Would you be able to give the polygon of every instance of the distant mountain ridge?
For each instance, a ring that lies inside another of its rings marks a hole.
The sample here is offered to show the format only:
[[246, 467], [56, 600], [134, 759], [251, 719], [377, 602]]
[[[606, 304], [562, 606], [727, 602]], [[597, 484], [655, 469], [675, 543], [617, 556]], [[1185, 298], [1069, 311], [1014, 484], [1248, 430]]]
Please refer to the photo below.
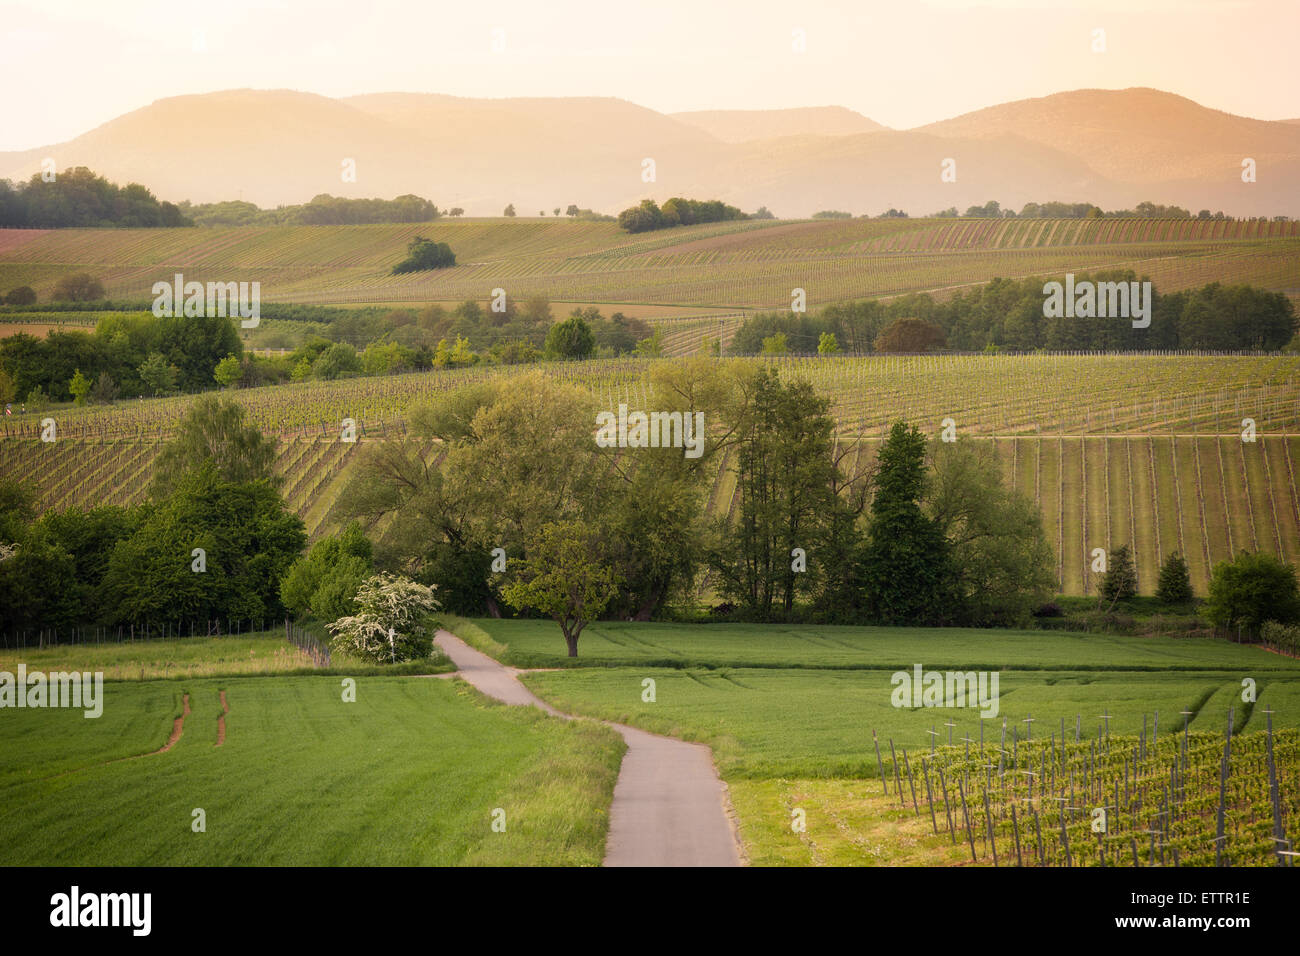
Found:
[[[576, 205], [613, 213], [644, 198], [716, 198], [751, 211], [763, 204], [782, 217], [799, 217], [830, 208], [874, 215], [894, 206], [918, 217], [953, 205], [961, 209], [994, 199], [1016, 210], [1027, 201], [1090, 201], [1107, 208], [1130, 208], [1142, 199], [1237, 215], [1300, 215], [1300, 122], [1255, 120], [1209, 109], [1172, 93], [1139, 87], [1126, 90], [1078, 90], [993, 106], [910, 130], [892, 130], [843, 107], [664, 113], [611, 97], [476, 99], [435, 94], [385, 93], [336, 98], [288, 90], [233, 90], [168, 98], [123, 115], [65, 143], [0, 155], [0, 178], [27, 179], [50, 156], [59, 170], [82, 164], [117, 182], [141, 181], [163, 199], [203, 202], [241, 198], [265, 207], [304, 202], [321, 193], [352, 197], [425, 196], [444, 208], [460, 205], [469, 215], [499, 215], [509, 203], [524, 217]], [[1256, 183], [1242, 182], [1242, 162], [1255, 160]], [[953, 159], [956, 181], [941, 182], [942, 163]]]

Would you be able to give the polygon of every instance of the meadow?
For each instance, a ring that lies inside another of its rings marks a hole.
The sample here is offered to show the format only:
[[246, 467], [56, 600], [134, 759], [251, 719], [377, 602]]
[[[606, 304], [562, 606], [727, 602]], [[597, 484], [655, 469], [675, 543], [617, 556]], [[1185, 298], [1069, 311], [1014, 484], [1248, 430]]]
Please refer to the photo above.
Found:
[[[708, 744], [728, 785], [751, 863], [775, 865], [995, 863], [1009, 864], [1014, 846], [1042, 865], [1116, 864], [1169, 865], [1214, 863], [1214, 798], [1227, 728], [1234, 738], [1226, 853], [1239, 866], [1275, 863], [1267, 768], [1276, 742], [1280, 808], [1300, 806], [1300, 662], [1253, 647], [1208, 640], [1028, 632], [723, 625], [596, 624], [584, 634], [577, 663], [563, 658], [557, 628], [544, 622], [481, 620], [455, 623], [458, 633], [504, 660], [547, 668], [522, 675], [533, 691], [561, 710], [620, 722]], [[892, 672], [918, 663], [927, 671], [997, 671], [999, 678], [996, 714], [977, 708], [894, 707]], [[1122, 783], [1125, 800], [1103, 842], [1090, 840], [1088, 806], [1102, 804]], [[1173, 812], [1179, 820], [1148, 845], [1152, 813]], [[1159, 801], [1171, 760], [1185, 787]], [[1031, 843], [1030, 813], [1048, 834]], [[806, 830], [791, 827], [793, 812], [803, 811]], [[1026, 773], [1043, 789], [1025, 796]], [[993, 803], [985, 817], [978, 812], [984, 794]], [[940, 797], [939, 767], [948, 771]]]
[[[562, 722], [528, 709], [495, 705], [461, 683], [429, 678], [359, 677], [355, 703], [343, 703], [337, 676], [268, 677], [106, 683], [104, 717], [88, 721], [76, 710], [6, 710], [0, 718], [0, 865], [597, 865], [603, 857], [608, 807], [625, 744], [614, 732], [589, 722]], [[161, 749], [189, 697], [180, 739], [165, 753]], [[192, 830], [196, 807], [205, 811], [205, 832]], [[505, 830], [492, 829], [497, 809], [504, 810]], [[219, 744], [218, 716], [224, 717], [224, 737]]]

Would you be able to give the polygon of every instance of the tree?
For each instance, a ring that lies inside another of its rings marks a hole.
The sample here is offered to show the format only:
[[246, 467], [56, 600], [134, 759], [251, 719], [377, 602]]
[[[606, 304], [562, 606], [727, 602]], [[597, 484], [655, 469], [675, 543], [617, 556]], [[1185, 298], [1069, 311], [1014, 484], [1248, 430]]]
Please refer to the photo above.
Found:
[[69, 384], [69, 390], [73, 397], [76, 405], [81, 406], [86, 405], [86, 398], [91, 388], [91, 382], [77, 369]]
[[824, 332], [820, 334], [818, 346], [818, 353], [823, 355], [839, 353], [840, 349], [839, 345], [834, 334], [829, 332]]
[[1109, 601], [1112, 608], [1119, 600], [1126, 600], [1135, 596], [1137, 592], [1137, 577], [1130, 549], [1126, 544], [1113, 549], [1108, 558], [1108, 569], [1103, 577], [1099, 590], [1101, 599]]
[[14, 288], [10, 291], [4, 299], [5, 304], [17, 306], [33, 305], [37, 302], [37, 296], [33, 288], [25, 285]]
[[932, 323], [914, 318], [899, 318], [883, 329], [874, 341], [873, 346], [876, 352], [926, 352], [936, 348], [944, 348], [947, 343], [946, 336], [942, 328]]
[[38, 515], [35, 496], [27, 485], [15, 479], [5, 478], [0, 480], [0, 542], [13, 542], [22, 540], [27, 527]]
[[297, 559], [289, 569], [280, 586], [281, 599], [286, 608], [297, 617], [310, 617], [321, 622], [328, 623], [357, 612], [356, 595], [362, 584], [374, 574], [373, 549], [358, 522], [353, 521], [340, 532], [317, 541], [306, 555]]
[[650, 337], [638, 341], [633, 354], [642, 357], [662, 357], [663, 353], [662, 332], [657, 327]]
[[1182, 605], [1190, 603], [1194, 598], [1187, 564], [1179, 552], [1174, 552], [1169, 555], [1162, 564], [1159, 575], [1156, 594], [1161, 603], [1169, 605]]
[[101, 372], [95, 384], [90, 393], [91, 400], [98, 405], [104, 405], [113, 404], [119, 394], [119, 387], [111, 375], [107, 371]]
[[978, 626], [1018, 626], [1028, 621], [1033, 610], [1047, 600], [1055, 586], [1055, 558], [1042, 527], [1041, 513], [1032, 500], [1004, 485], [1003, 469], [992, 443], [933, 441], [931, 445], [931, 472], [924, 504], [943, 536], [949, 577], [943, 588], [952, 604], [952, 622]]
[[1219, 562], [1212, 571], [1205, 613], [1212, 623], [1228, 629], [1243, 628], [1252, 635], [1257, 635], [1264, 621], [1273, 620], [1286, 625], [1300, 619], [1300, 587], [1297, 583], [1296, 568], [1267, 553], [1240, 552], [1232, 560]]
[[509, 204], [504, 208], [503, 214], [505, 217], [512, 218], [516, 216], [515, 208], [513, 204]]
[[228, 355], [218, 362], [214, 370], [214, 377], [217, 382], [224, 387], [229, 387], [236, 384], [241, 380], [243, 373], [242, 365], [234, 355]]
[[276, 454], [275, 441], [266, 439], [255, 425], [247, 422], [245, 410], [237, 402], [214, 395], [197, 397], [181, 421], [176, 434], [158, 454], [150, 495], [155, 500], [162, 500], [179, 484], [182, 475], [211, 461], [219, 480], [241, 484], [264, 480], [273, 485], [276, 480], [272, 471]]
[[925, 461], [926, 440], [918, 428], [897, 421], [880, 447], [862, 568], [865, 576], [864, 601], [867, 614], [876, 622], [887, 625], [919, 625], [950, 617], [955, 609], [945, 605], [945, 585], [950, 579], [947, 551], [943, 533], [936, 520], [923, 512], [921, 503], [927, 492]]
[[98, 301], [104, 299], [105, 291], [101, 282], [88, 273], [83, 272], [65, 276], [57, 281], [51, 294], [51, 300], [56, 301]]
[[451, 267], [456, 264], [455, 255], [446, 243], [433, 241], [417, 235], [407, 245], [407, 257], [392, 267], [391, 274], [398, 274]]
[[545, 351], [549, 355], [565, 359], [587, 359], [594, 349], [594, 336], [590, 327], [580, 315], [576, 314], [563, 321], [552, 326], [547, 334], [545, 342]]
[[[100, 603], [110, 624], [136, 621], [275, 620], [284, 613], [279, 598], [279, 583], [307, 539], [301, 519], [287, 509], [279, 493], [266, 479], [235, 483], [222, 478], [215, 459], [206, 459], [181, 472], [169, 495], [144, 512], [147, 516], [136, 532], [113, 548], [100, 589]], [[202, 549], [204, 570], [196, 571], [194, 549]]]
[[[811, 595], [820, 579], [818, 559], [827, 540], [831, 520], [839, 505], [835, 491], [838, 476], [833, 454], [833, 421], [829, 415], [829, 402], [805, 382], [782, 383], [773, 369], [761, 368], [749, 384], [749, 403], [738, 412], [735, 439], [738, 444], [737, 489], [740, 499], [740, 518], [724, 527], [714, 563], [720, 575], [722, 592], [742, 603], [757, 619], [770, 620], [779, 597], [782, 616], [790, 617], [797, 597]], [[803, 549], [803, 559], [796, 558], [795, 549]], [[803, 570], [794, 566], [801, 559]]]
[[355, 348], [348, 343], [335, 343], [321, 353], [313, 364], [313, 376], [319, 379], [330, 380], [358, 374], [362, 371], [361, 361]]
[[553, 210], [553, 215], [557, 217], [560, 216], [561, 212], [560, 207], [555, 207]]
[[0, 405], [6, 404], [14, 401], [17, 395], [17, 391], [13, 378], [2, 368], [0, 368]]
[[154, 396], [164, 395], [172, 392], [175, 388], [179, 370], [175, 365], [170, 364], [162, 353], [154, 351], [150, 353], [144, 362], [137, 369], [140, 379], [151, 391]]
[[600, 615], [619, 590], [605, 552], [603, 536], [581, 522], [566, 521], [545, 523], [526, 545], [527, 557], [518, 562], [516, 576], [502, 591], [506, 601], [519, 610], [534, 609], [556, 621], [563, 633], [569, 657], [576, 658], [579, 637], [586, 625]]
[[779, 332], [771, 336], [765, 337], [762, 341], [762, 354], [769, 355], [783, 355], [788, 353], [788, 346], [787, 337], [784, 332]]
[[565, 209], [565, 214], [570, 217], [575, 217], [579, 215], [580, 209], [576, 204], [571, 204]]
[[448, 211], [448, 215], [452, 217], [461, 217], [464, 213], [464, 209], [460, 207], [454, 207]]

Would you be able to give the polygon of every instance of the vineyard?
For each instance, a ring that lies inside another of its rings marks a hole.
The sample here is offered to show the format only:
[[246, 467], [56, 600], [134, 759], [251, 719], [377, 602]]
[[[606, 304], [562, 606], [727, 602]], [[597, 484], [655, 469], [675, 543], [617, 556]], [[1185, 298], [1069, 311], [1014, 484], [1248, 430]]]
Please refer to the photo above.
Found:
[[[76, 271], [93, 271], [114, 299], [148, 300], [152, 283], [181, 271], [188, 279], [261, 281], [263, 301], [337, 304], [485, 300], [496, 287], [517, 298], [540, 293], [557, 301], [750, 309], [789, 308], [792, 288], [804, 288], [810, 307], [859, 298], [927, 291], [943, 294], [996, 277], [1023, 277], [1125, 267], [1149, 275], [1161, 290], [1173, 291], [1214, 281], [1245, 282], [1300, 295], [1300, 225], [1293, 222], [1174, 220], [938, 220], [745, 221], [694, 226], [628, 236], [611, 223], [474, 220], [379, 226], [254, 227], [148, 230], [0, 231], [0, 290], [28, 283], [45, 299], [60, 276]], [[392, 277], [388, 272], [415, 234], [449, 243], [458, 256], [455, 268]]]
[[1082, 718], [1037, 732], [1002, 726], [999, 740], [964, 741], [898, 760], [890, 740], [891, 772], [880, 765], [881, 786], [919, 817], [928, 816], [933, 833], [968, 846], [972, 861], [1005, 866], [1293, 866], [1297, 854], [1287, 833], [1300, 813], [1300, 733], [1290, 729], [1275, 733], [1270, 718], [1265, 731], [1233, 736], [1232, 715], [1223, 734], [1189, 733], [1187, 720], [1175, 720], [1160, 737], [1158, 713], [1149, 736], [1112, 736], [1103, 720], [1095, 737], [1081, 736]]
[[[1141, 593], [1153, 593], [1161, 560], [1175, 550], [1185, 555], [1196, 591], [1204, 593], [1213, 564], [1241, 550], [1261, 550], [1300, 562], [1300, 358], [1284, 356], [1096, 355], [1038, 355], [771, 359], [788, 376], [806, 379], [832, 400], [840, 442], [859, 442], [850, 467], [870, 468], [887, 427], [901, 417], [935, 433], [951, 417], [959, 439], [994, 442], [1009, 482], [1039, 506], [1048, 540], [1056, 551], [1058, 587], [1068, 595], [1096, 593], [1091, 552], [1127, 544], [1133, 552]], [[479, 368], [232, 391], [261, 430], [281, 438], [276, 468], [289, 506], [303, 517], [313, 537], [338, 527], [338, 504], [361, 444], [406, 435], [410, 407], [464, 383], [519, 374], [517, 369]], [[6, 420], [0, 435], [0, 475], [34, 482], [42, 509], [135, 503], [143, 500], [155, 456], [192, 398], [174, 398], [62, 409]], [[652, 360], [609, 360], [541, 366], [547, 374], [589, 388], [606, 407], [645, 407], [644, 375]], [[733, 513], [738, 505], [732, 461], [718, 461], [707, 493], [710, 514]], [[41, 442], [38, 418], [49, 416], [58, 424], [57, 442]], [[357, 444], [339, 440], [344, 418], [357, 422]], [[1243, 440], [1243, 419], [1254, 421], [1255, 440]]]

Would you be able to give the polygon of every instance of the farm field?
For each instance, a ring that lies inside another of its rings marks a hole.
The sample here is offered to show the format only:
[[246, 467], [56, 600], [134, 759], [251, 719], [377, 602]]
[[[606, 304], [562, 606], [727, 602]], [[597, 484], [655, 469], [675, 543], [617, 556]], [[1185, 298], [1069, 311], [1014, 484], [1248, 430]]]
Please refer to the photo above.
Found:
[[[1115, 815], [1106, 839], [1110, 866], [1134, 853], [1143, 864], [1172, 865], [1175, 846], [1184, 865], [1213, 863], [1213, 806], [1226, 727], [1234, 734], [1227, 854], [1236, 865], [1274, 863], [1264, 752], [1275, 744], [1282, 804], [1291, 820], [1300, 803], [1300, 663], [1251, 647], [1207, 641], [986, 631], [919, 631], [837, 627], [613, 625], [595, 625], [576, 667], [523, 675], [530, 688], [561, 710], [609, 719], [709, 744], [733, 798], [750, 861], [759, 864], [993, 863], [995, 848], [1007, 866], [1020, 839], [1030, 861], [1062, 866], [1071, 840], [1078, 866], [1100, 863], [1100, 843], [1090, 842], [1084, 803], [1109, 805]], [[926, 670], [999, 671], [999, 708], [982, 719], [979, 710], [891, 706], [891, 674], [920, 662]], [[550, 623], [479, 620], [460, 630], [502, 658], [555, 666], [559, 635]], [[1168, 781], [1171, 760], [1187, 786], [1173, 798], [1178, 819], [1167, 836], [1148, 846], [1149, 819], [1161, 809], [1161, 780]], [[939, 768], [947, 771], [932, 830], [921, 774], [927, 771], [932, 794], [940, 793]], [[1030, 814], [1042, 817], [1040, 850], [1026, 836]], [[1257, 700], [1242, 703], [1242, 678], [1256, 680]], [[790, 827], [795, 808], [806, 813], [806, 832]], [[986, 832], [979, 798], [988, 793], [992, 806]], [[1042, 776], [1033, 794], [1025, 793], [1029, 770]], [[1056, 800], [1064, 786], [1070, 809], [1063, 815]], [[654, 702], [644, 700], [646, 678], [654, 680]], [[1122, 785], [1125, 800], [1112, 802], [1111, 789]], [[659, 666], [666, 653], [675, 655], [674, 667]], [[957, 802], [957, 778], [964, 782], [963, 804]], [[1009, 816], [1014, 803], [1022, 815], [1018, 824]]]
[[[792, 288], [804, 288], [811, 307], [852, 299], [926, 291], [944, 293], [997, 276], [1022, 277], [1106, 268], [1131, 268], [1150, 277], [1163, 292], [1216, 281], [1247, 282], [1300, 296], [1300, 234], [1295, 223], [1176, 220], [916, 220], [739, 221], [628, 235], [612, 223], [481, 220], [378, 226], [244, 227], [149, 230], [7, 230], [0, 234], [0, 288], [31, 284], [44, 302], [57, 279], [70, 272], [92, 270], [112, 298], [148, 301], [152, 284], [181, 270], [189, 279], [260, 281], [264, 301], [324, 304], [409, 303], [487, 298], [497, 286], [516, 298], [539, 293], [558, 301], [747, 309], [788, 309]], [[459, 264], [433, 273], [392, 276], [387, 273], [415, 234], [450, 244]], [[662, 317], [667, 332], [675, 319]]]
[[[358, 677], [356, 703], [342, 703], [337, 677], [298, 676], [106, 683], [104, 717], [86, 721], [79, 710], [14, 710], [0, 719], [1, 864], [12, 865], [597, 865], [603, 856], [607, 811], [624, 745], [614, 732], [588, 722], [565, 723], [526, 709], [493, 705], [459, 682], [424, 678]], [[187, 696], [189, 708], [180, 738], [170, 750], [158, 754]], [[195, 807], [206, 812], [206, 833], [190, 829]], [[227, 704], [224, 741], [217, 747], [222, 692]], [[492, 831], [494, 809], [505, 809], [506, 832]]]

